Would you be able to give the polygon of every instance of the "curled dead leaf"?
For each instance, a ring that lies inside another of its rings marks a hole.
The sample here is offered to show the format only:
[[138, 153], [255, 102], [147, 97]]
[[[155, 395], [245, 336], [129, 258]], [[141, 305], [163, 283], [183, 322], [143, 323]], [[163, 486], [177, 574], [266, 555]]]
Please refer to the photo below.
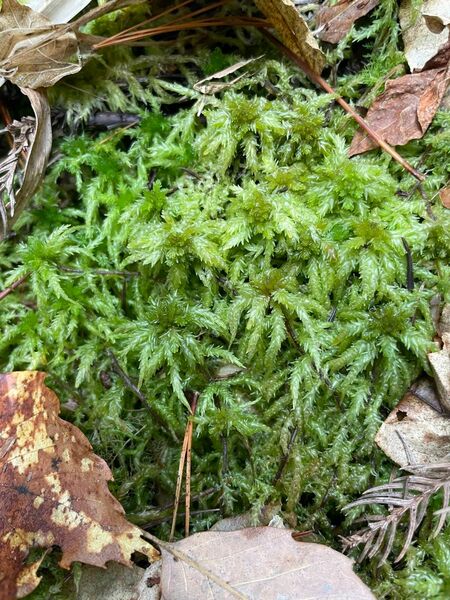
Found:
[[291, 530], [268, 527], [259, 527], [227, 532], [207, 532], [195, 534], [173, 545], [174, 549], [179, 550], [232, 587], [232, 594], [181, 559], [176, 560], [166, 549], [162, 549], [163, 561], [161, 577], [162, 600], [203, 600], [210, 597], [220, 600], [235, 598], [256, 598], [260, 600], [272, 600], [276, 598], [287, 600], [300, 600], [310, 598], [345, 598], [349, 600], [374, 599], [373, 594], [352, 571], [352, 560], [324, 545], [294, 541]]
[[417, 10], [417, 2], [414, 0], [402, 0], [399, 10], [399, 18], [404, 45], [404, 53], [411, 71], [419, 71], [426, 68], [426, 63], [435, 57], [448, 40], [448, 31], [444, 31], [442, 28], [438, 31], [434, 28], [430, 28], [430, 23], [432, 23], [432, 17], [439, 15], [441, 11], [445, 10], [445, 5], [449, 5], [448, 0], [424, 0], [420, 11]]
[[0, 16], [0, 75], [21, 87], [34, 89], [51, 86], [67, 75], [78, 72], [81, 68], [81, 58], [79, 54], [78, 43], [75, 33], [64, 29], [65, 26], [55, 25], [44, 16], [21, 4], [16, 0], [3, 0]]
[[281, 37], [285, 45], [292, 51], [302, 58], [315, 73], [320, 74], [325, 64], [325, 56], [319, 47], [305, 20], [301, 15], [291, 0], [255, 0], [256, 5], [268, 18]]
[[317, 26], [319, 29], [318, 36], [321, 40], [329, 43], [336, 44], [349, 32], [355, 21], [370, 12], [373, 8], [379, 4], [379, 0], [341, 0], [332, 6], [322, 5], [317, 17]]
[[[370, 127], [380, 135], [382, 139], [392, 146], [402, 145], [411, 140], [419, 139], [423, 136], [430, 124], [441, 102], [448, 84], [448, 73], [447, 68], [439, 68], [408, 75], [387, 82], [385, 92], [380, 95], [371, 106], [366, 117], [366, 121]], [[376, 144], [363, 131], [358, 131], [353, 140], [349, 152], [350, 157], [375, 148]]]
[[[0, 239], [4, 236], [6, 232], [16, 221], [38, 188], [43, 178], [52, 145], [52, 136], [50, 107], [44, 90], [21, 89], [29, 99], [34, 112], [35, 118], [25, 118], [20, 122], [13, 122], [8, 128], [13, 135], [14, 140], [12, 150], [4, 160], [0, 162], [0, 211], [3, 223]], [[23, 169], [21, 188], [16, 192], [14, 190], [14, 178], [20, 168], [20, 160], [26, 160]]]
[[131, 553], [138, 551], [153, 559], [159, 556], [153, 547], [142, 540], [140, 530], [126, 521], [122, 507], [108, 490], [107, 483], [112, 478], [110, 470], [104, 461], [93, 453], [89, 442], [77, 428], [58, 417], [59, 403], [57, 396], [44, 385], [45, 374], [37, 372], [19, 372], [0, 375], [0, 485], [2, 492], [0, 511], [0, 600], [9, 600], [18, 597], [22, 580], [30, 582], [29, 566], [24, 567], [24, 562], [31, 548], [57, 545], [62, 549], [61, 567], [68, 568], [74, 560], [97, 566], [104, 566], [108, 560], [130, 565]]

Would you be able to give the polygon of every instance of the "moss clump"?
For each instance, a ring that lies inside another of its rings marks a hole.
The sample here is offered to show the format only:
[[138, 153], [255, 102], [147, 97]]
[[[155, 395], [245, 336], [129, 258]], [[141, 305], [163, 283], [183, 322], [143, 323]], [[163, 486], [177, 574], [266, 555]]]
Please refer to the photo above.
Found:
[[[141, 524], [171, 513], [163, 508], [172, 501], [189, 393], [200, 392], [194, 439], [192, 488], [198, 510], [220, 507], [225, 516], [279, 501], [289, 523], [315, 529], [318, 541], [337, 544], [337, 534], [344, 531], [341, 507], [389, 473], [389, 463], [373, 445], [374, 432], [422, 368], [434, 334], [427, 304], [436, 292], [448, 298], [449, 215], [436, 202], [433, 220], [419, 194], [396, 194], [411, 183], [382, 155], [348, 160], [346, 152], [350, 126], [338, 111], [330, 110], [330, 99], [299, 85], [298, 72], [277, 60], [265, 60], [255, 75], [241, 80], [234, 88], [209, 101], [198, 117], [200, 97], [189, 87], [153, 79], [144, 97], [153, 110], [128, 99], [142, 118], [136, 127], [112, 133], [74, 135], [58, 144], [59, 159], [50, 170], [41, 194], [22, 220], [18, 238], [2, 243], [3, 285], [29, 272], [27, 284], [2, 301], [0, 355], [2, 370], [33, 368], [49, 371], [49, 382], [64, 401], [75, 400], [78, 408], [69, 417], [88, 435], [98, 453], [107, 460], [115, 475], [114, 491], [132, 519]], [[379, 596], [401, 598], [445, 597], [447, 581], [437, 571], [448, 548], [446, 537], [413, 551], [397, 573], [386, 566]], [[139, 387], [147, 402], [135, 397], [114, 370], [111, 352]], [[413, 252], [415, 290], [406, 290], [405, 239]], [[424, 141], [437, 154], [448, 150], [433, 133]], [[205, 514], [194, 518], [194, 529], [204, 529], [216, 518]], [[437, 173], [429, 182], [430, 191], [438, 189], [446, 173]], [[189, 105], [167, 108], [183, 94]], [[373, 586], [380, 575], [365, 571]], [[159, 534], [167, 535], [167, 523], [161, 524]], [[111, 107], [119, 106], [111, 94]]]

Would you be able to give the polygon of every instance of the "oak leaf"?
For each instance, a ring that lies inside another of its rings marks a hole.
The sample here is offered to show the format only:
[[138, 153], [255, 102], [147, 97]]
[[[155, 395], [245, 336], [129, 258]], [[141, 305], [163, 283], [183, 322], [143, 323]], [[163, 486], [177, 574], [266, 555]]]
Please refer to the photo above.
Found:
[[68, 568], [75, 561], [103, 567], [110, 560], [130, 566], [131, 553], [140, 552], [153, 559], [158, 556], [153, 547], [142, 540], [140, 530], [125, 519], [122, 507], [109, 491], [107, 482], [113, 478], [107, 464], [92, 452], [92, 447], [80, 430], [58, 417], [59, 401], [55, 393], [44, 385], [45, 373], [29, 371], [0, 375], [0, 488], [3, 492], [0, 507], [0, 600], [10, 600], [31, 591], [30, 579], [36, 585], [40, 579], [36, 576], [36, 566], [23, 564], [31, 548], [59, 546], [62, 552], [61, 567]]
[[332, 6], [322, 5], [317, 18], [317, 25], [319, 29], [318, 36], [321, 40], [329, 43], [336, 44], [349, 32], [354, 22], [369, 12], [379, 4], [379, 0], [341, 0]]
[[325, 63], [325, 57], [309, 28], [305, 20], [301, 15], [291, 0], [255, 0], [255, 3], [261, 11], [265, 14], [281, 37], [284, 44], [291, 50], [302, 58], [315, 73], [320, 74]]
[[[403, 145], [412, 140], [421, 138], [429, 126], [441, 102], [448, 84], [448, 73], [447, 68], [438, 68], [403, 76], [387, 82], [385, 92], [380, 95], [371, 106], [365, 119], [368, 125], [382, 137], [391, 146]], [[377, 147], [371, 138], [361, 131], [358, 131], [353, 140], [349, 152], [350, 156], [362, 153]]]

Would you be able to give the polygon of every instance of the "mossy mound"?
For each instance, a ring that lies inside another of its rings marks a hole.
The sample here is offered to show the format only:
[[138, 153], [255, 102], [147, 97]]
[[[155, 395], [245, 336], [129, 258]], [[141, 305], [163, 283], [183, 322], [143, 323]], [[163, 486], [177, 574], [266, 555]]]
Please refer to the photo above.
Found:
[[[200, 393], [193, 446], [192, 488], [195, 530], [202, 530], [220, 517], [277, 503], [290, 525], [314, 530], [317, 540], [339, 547], [338, 535], [348, 531], [341, 508], [368, 487], [388, 477], [391, 465], [372, 442], [378, 426], [422, 369], [434, 335], [428, 302], [437, 293], [449, 299], [450, 214], [435, 199], [428, 208], [409, 176], [380, 152], [349, 160], [347, 150], [354, 126], [333, 104], [332, 99], [314, 91], [293, 66], [267, 56], [231, 89], [205, 99], [191, 88], [192, 80], [241, 58], [235, 48], [229, 55], [218, 49], [207, 57], [203, 48], [186, 62], [173, 49], [172, 64], [183, 80], [153, 71], [152, 54], [134, 59], [128, 51], [114, 52], [111, 73], [102, 72], [97, 62], [55, 90], [54, 102], [69, 108], [71, 118], [89, 114], [94, 105], [137, 112], [142, 120], [133, 127], [105, 133], [79, 132], [57, 142], [57, 156], [41, 192], [21, 221], [17, 237], [2, 244], [3, 284], [31, 272], [27, 284], [2, 301], [0, 354], [2, 370], [33, 368], [49, 372], [48, 382], [65, 402], [76, 401], [75, 412], [64, 411], [87, 435], [114, 472], [113, 490], [134, 522], [159, 524], [159, 535], [167, 535], [179, 459], [190, 394]], [[395, 571], [389, 566], [376, 573], [367, 565], [362, 572], [381, 598], [447, 598], [449, 578], [448, 532], [432, 543], [422, 540]], [[443, 113], [425, 139], [405, 149], [415, 163], [426, 149], [426, 165], [447, 161], [448, 115]], [[74, 103], [73, 93], [95, 74], [100, 100]], [[447, 178], [446, 169], [440, 165], [425, 184], [431, 196]], [[145, 403], [131, 392], [117, 372], [114, 356], [141, 391]], [[404, 239], [412, 250], [415, 290], [408, 290]], [[149, 71], [153, 74], [144, 82], [136, 76]], [[50, 594], [48, 584], [35, 594]], [[50, 597], [65, 596], [55, 587]]]

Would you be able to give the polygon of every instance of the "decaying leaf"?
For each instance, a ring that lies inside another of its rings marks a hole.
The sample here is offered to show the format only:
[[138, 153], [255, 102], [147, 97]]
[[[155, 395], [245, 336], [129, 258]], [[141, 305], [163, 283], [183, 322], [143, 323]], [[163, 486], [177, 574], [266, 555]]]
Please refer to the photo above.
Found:
[[36, 89], [42, 87], [48, 87], [53, 85], [63, 77], [78, 72], [81, 68], [81, 58], [79, 54], [78, 43], [75, 33], [61, 29], [61, 25], [54, 25], [44, 16], [21, 4], [16, 0], [3, 0], [0, 16], [0, 75], [21, 87]]
[[[439, 34], [441, 32], [450, 24], [450, 5], [448, 0], [424, 0], [421, 11], [428, 27], [431, 31]], [[448, 30], [447, 32], [446, 31], [448, 37]]]
[[[385, 92], [378, 97], [368, 111], [365, 122], [374, 130], [388, 143], [392, 146], [402, 145], [413, 139], [419, 139], [423, 136], [430, 124], [440, 104], [448, 84], [448, 75], [447, 68], [439, 68], [404, 76], [387, 82]], [[375, 143], [365, 133], [358, 131], [353, 140], [349, 152], [350, 156], [365, 152], [376, 147]]]
[[405, 56], [411, 71], [418, 71], [423, 69], [428, 61], [438, 54], [439, 51], [448, 40], [449, 32], [441, 29], [440, 32], [430, 29], [429, 22], [432, 22], [432, 16], [438, 16], [449, 5], [448, 0], [424, 0], [421, 11], [417, 11], [417, 2], [414, 0], [402, 0], [399, 11], [399, 17], [404, 45], [404, 50]]
[[372, 593], [352, 571], [352, 562], [341, 554], [323, 545], [294, 541], [291, 530], [268, 527], [260, 527], [228, 532], [207, 532], [195, 534], [175, 544], [175, 547], [231, 585], [236, 592], [233, 596], [182, 560], [176, 559], [163, 548], [163, 563], [161, 577], [162, 598], [166, 600], [204, 600], [208, 598], [223, 600], [235, 597], [262, 600], [272, 600], [277, 597], [286, 600], [299, 600], [313, 598], [322, 598], [355, 600], [374, 599]]
[[437, 394], [431, 380], [423, 379], [416, 383], [393, 410], [382, 425], [377, 433], [375, 441], [388, 457], [403, 468], [409, 464], [426, 464], [439, 462], [445, 459], [450, 452], [450, 418], [442, 412]]
[[57, 545], [62, 549], [61, 567], [68, 568], [74, 560], [102, 567], [108, 561], [115, 561], [129, 566], [132, 552], [140, 551], [153, 559], [158, 555], [153, 547], [142, 540], [140, 530], [126, 521], [122, 507], [108, 490], [107, 483], [112, 478], [110, 470], [104, 461], [93, 453], [89, 442], [77, 428], [58, 417], [59, 403], [57, 396], [44, 385], [45, 374], [37, 372], [17, 372], [0, 376], [0, 485], [2, 492], [0, 507], [0, 600], [8, 600], [17, 597], [26, 570], [23, 563], [31, 548]]
[[[22, 89], [22, 92], [28, 96], [34, 112], [34, 118], [24, 118], [19, 122], [15, 121], [7, 128], [13, 136], [13, 148], [5, 159], [0, 162], [0, 210], [3, 226], [0, 239], [4, 236], [7, 229], [13, 225], [41, 183], [51, 150], [52, 142], [52, 136], [50, 110], [46, 95], [42, 90]], [[20, 166], [20, 161], [24, 161], [21, 187], [16, 193], [14, 190], [15, 178]]]
[[304, 19], [300, 14], [291, 0], [255, 0], [256, 5], [265, 14], [279, 34], [287, 47], [301, 57], [314, 72], [320, 74], [325, 63], [325, 57]]
[[450, 187], [444, 187], [446, 188], [442, 188], [439, 192], [439, 196], [443, 206], [448, 209], [450, 209]]
[[442, 339], [443, 347], [441, 351], [437, 352], [428, 353], [428, 359], [431, 365], [442, 405], [446, 411], [450, 412], [450, 333], [442, 333]]
[[374, 7], [378, 5], [379, 0], [341, 0], [332, 6], [322, 5], [317, 17], [317, 25], [319, 29], [318, 36], [321, 40], [329, 43], [336, 44], [349, 32], [354, 22], [371, 11]]

